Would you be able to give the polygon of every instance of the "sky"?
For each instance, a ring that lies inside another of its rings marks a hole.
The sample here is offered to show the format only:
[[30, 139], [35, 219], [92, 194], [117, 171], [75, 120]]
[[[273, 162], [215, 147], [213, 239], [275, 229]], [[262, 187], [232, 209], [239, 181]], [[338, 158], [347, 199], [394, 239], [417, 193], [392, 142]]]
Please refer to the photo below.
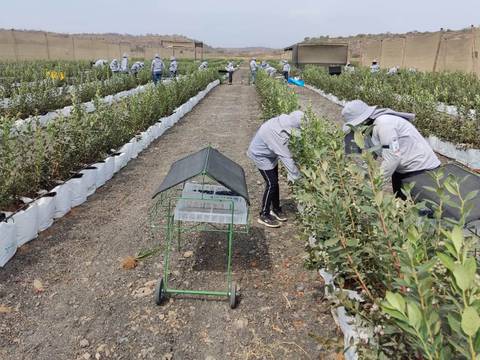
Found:
[[399, 33], [411, 31], [436, 31], [442, 28], [459, 29], [473, 25], [480, 26], [480, 0], [403, 0], [399, 1], [377, 0], [344, 0], [339, 2], [318, 0], [274, 1], [250, 0], [233, 1], [219, 0], [176, 0], [172, 1], [144, 0], [17, 0], [5, 1], [0, 6], [0, 28], [38, 30], [71, 33], [96, 33], [113, 32], [123, 34], [181, 34], [215, 47], [241, 47], [260, 46], [281, 48], [310, 37], [325, 35], [342, 36], [364, 33]]

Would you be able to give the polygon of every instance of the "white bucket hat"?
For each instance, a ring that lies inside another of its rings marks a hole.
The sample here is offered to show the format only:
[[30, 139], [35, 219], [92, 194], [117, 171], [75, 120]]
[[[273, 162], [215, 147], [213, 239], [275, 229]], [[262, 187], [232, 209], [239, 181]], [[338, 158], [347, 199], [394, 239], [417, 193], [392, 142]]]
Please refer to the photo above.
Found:
[[377, 106], [369, 106], [364, 102], [360, 100], [354, 100], [346, 103], [342, 111], [342, 116], [346, 122], [343, 127], [343, 131], [347, 133], [350, 131], [350, 126], [357, 126], [361, 124], [371, 117], [377, 108]]

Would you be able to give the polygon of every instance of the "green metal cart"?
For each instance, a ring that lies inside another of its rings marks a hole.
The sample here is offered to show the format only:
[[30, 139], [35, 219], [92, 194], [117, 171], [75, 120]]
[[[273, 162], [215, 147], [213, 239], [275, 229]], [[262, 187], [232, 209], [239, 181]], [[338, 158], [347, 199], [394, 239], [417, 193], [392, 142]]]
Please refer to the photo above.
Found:
[[[163, 218], [163, 223], [165, 243], [163, 276], [158, 282], [155, 293], [155, 301], [158, 305], [162, 304], [169, 295], [178, 294], [226, 297], [232, 309], [236, 307], [239, 294], [235, 283], [232, 279], [232, 251], [235, 232], [249, 233], [249, 203], [248, 192], [243, 169], [237, 164], [212, 147], [208, 147], [200, 151], [175, 162], [171, 167], [166, 177], [153, 197], [156, 201], [154, 205], [154, 216]], [[203, 233], [201, 232], [218, 232], [226, 234], [227, 247], [226, 288], [217, 291], [186, 289], [177, 289], [169, 287], [170, 266], [173, 243], [176, 237], [179, 250], [183, 234]]]

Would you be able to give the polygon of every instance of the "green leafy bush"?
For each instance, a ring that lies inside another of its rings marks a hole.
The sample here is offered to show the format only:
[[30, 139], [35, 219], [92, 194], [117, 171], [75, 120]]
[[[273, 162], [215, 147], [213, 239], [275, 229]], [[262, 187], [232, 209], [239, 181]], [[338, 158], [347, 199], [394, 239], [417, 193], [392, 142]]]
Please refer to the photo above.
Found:
[[[464, 222], [441, 221], [444, 203], [452, 205], [450, 195], [459, 195], [458, 182], [452, 178], [447, 179], [444, 186], [440, 186], [441, 172], [436, 173], [437, 188], [429, 191], [436, 191], [442, 200], [435, 208], [435, 218], [419, 217], [419, 210], [424, 204], [414, 204], [412, 200], [402, 201], [394, 198], [392, 194], [383, 190], [383, 178], [373, 154], [365, 150], [362, 155], [344, 155], [343, 133], [333, 125], [308, 111], [301, 132], [292, 138], [291, 147], [304, 179], [295, 185], [295, 196], [299, 205], [308, 255], [307, 264], [313, 268], [323, 268], [337, 274], [335, 281], [339, 289], [336, 294], [335, 305], [344, 305], [370, 336], [370, 341], [357, 345], [361, 359], [478, 359], [480, 355], [480, 283], [475, 259], [471, 252], [476, 240], [463, 234]], [[349, 299], [341, 289], [349, 289], [359, 291], [365, 301], [356, 302]], [[463, 198], [459, 209], [462, 214], [467, 214], [474, 192]], [[363, 147], [363, 136], [359, 132], [355, 136], [358, 146]]]
[[199, 71], [173, 82], [152, 87], [144, 92], [125, 99], [112, 106], [100, 103], [97, 96], [96, 104], [97, 110], [91, 113], [84, 113], [77, 99], [71, 116], [56, 118], [43, 127], [33, 123], [23, 130], [15, 130], [13, 118], [0, 118], [0, 160], [0, 208], [4, 209], [19, 196], [34, 195], [38, 190], [51, 187], [55, 180], [62, 180], [68, 178], [72, 171], [77, 171], [86, 165], [102, 159], [113, 149], [118, 148], [140, 132], [145, 130], [160, 118], [172, 114], [173, 110], [203, 89], [211, 82], [218, 78], [218, 72], [214, 69], [204, 71]]
[[265, 120], [272, 118], [281, 114], [287, 114], [298, 109], [299, 108], [297, 96], [293, 90], [289, 88], [286, 84], [268, 76], [264, 71], [258, 71], [256, 82], [256, 88], [260, 98], [262, 111], [262, 118]]
[[[306, 82], [326, 92], [331, 93], [344, 100], [361, 99], [369, 104], [392, 108], [399, 111], [414, 112], [417, 116], [415, 123], [424, 136], [433, 135], [452, 142], [470, 147], [480, 147], [480, 81], [473, 75], [458, 73], [411, 73], [403, 71], [399, 75], [389, 76], [384, 71], [372, 75], [368, 69], [357, 69], [352, 73], [344, 73], [339, 76], [331, 76], [323, 69], [316, 67], [307, 67], [302, 74]], [[456, 106], [459, 111], [459, 116], [453, 116], [437, 111], [438, 102]]]

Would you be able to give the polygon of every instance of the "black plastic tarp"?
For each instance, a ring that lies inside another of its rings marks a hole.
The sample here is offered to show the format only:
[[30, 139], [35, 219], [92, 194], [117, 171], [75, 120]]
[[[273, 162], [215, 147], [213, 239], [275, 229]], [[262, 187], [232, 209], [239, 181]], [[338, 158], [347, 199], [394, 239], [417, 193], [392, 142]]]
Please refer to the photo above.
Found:
[[173, 163], [167, 175], [159, 187], [155, 192], [153, 197], [173, 187], [199, 175], [203, 174], [207, 175], [211, 178], [227, 188], [237, 195], [242, 197], [246, 200], [247, 204], [250, 204], [244, 170], [242, 167], [212, 147], [208, 147], [179, 160]]
[[[457, 178], [460, 185], [461, 194], [462, 198], [465, 198], [467, 194], [473, 191], [480, 190], [480, 176], [470, 172], [455, 164], [448, 164], [441, 167], [441, 171], [443, 171], [444, 175], [441, 182], [443, 184], [448, 175], [451, 175]], [[415, 183], [411, 192], [414, 199], [417, 201], [429, 200], [437, 204], [439, 203], [439, 196], [435, 193], [424, 188], [429, 187], [436, 188], [435, 182], [432, 176], [427, 172], [419, 174], [402, 180], [406, 183]], [[478, 193], [476, 197], [467, 203], [473, 206], [466, 220], [467, 224], [480, 219], [480, 193]], [[458, 220], [460, 216], [459, 209], [444, 203], [444, 210], [443, 217]], [[450, 200], [457, 204], [460, 203], [458, 197], [451, 194], [449, 194]]]

